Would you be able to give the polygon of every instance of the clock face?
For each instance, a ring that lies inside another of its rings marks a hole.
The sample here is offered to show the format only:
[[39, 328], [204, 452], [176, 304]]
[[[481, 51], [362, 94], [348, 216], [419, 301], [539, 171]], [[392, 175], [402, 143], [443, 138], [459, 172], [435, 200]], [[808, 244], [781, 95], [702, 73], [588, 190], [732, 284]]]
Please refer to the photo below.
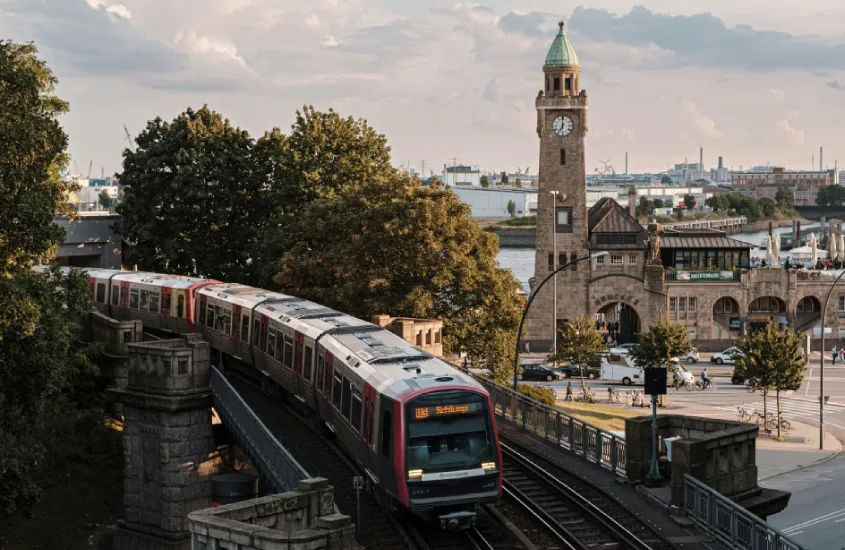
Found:
[[572, 132], [573, 128], [573, 122], [568, 116], [562, 115], [555, 118], [552, 125], [552, 128], [555, 133], [560, 136], [567, 136]]

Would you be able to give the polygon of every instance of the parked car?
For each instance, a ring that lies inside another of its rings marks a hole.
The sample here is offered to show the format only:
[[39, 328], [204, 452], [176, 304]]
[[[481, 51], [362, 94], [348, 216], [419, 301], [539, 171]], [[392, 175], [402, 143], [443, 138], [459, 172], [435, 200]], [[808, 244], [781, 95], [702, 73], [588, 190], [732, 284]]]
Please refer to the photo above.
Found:
[[518, 376], [518, 380], [530, 380], [551, 381], [561, 379], [561, 375], [546, 365], [536, 364], [523, 364], [521, 367], [521, 372]]
[[[568, 366], [555, 369], [561, 376], [561, 378], [579, 378], [581, 375], [579, 365], [578, 363], [574, 363]], [[597, 379], [601, 376], [600, 359], [599, 361], [599, 366], [593, 366], [592, 360], [584, 369], [584, 377], [593, 380]]]
[[623, 344], [609, 349], [609, 353], [619, 355], [628, 355], [631, 349], [639, 345], [635, 343], [629, 343]]
[[739, 348], [735, 347], [730, 347], [722, 352], [714, 354], [711, 358], [711, 362], [718, 364], [735, 364], [736, 360], [744, 355]]
[[676, 361], [680, 363], [693, 364], [697, 363], [699, 360], [699, 354], [697, 350], [691, 350], [686, 356], [673, 358], [673, 361]]
[[602, 362], [601, 375], [602, 373], [602, 380], [607, 381], [621, 382], [625, 385], [638, 384], [643, 382], [643, 369], [634, 365], [628, 357], [624, 356], [617, 360], [610, 358], [605, 358]]

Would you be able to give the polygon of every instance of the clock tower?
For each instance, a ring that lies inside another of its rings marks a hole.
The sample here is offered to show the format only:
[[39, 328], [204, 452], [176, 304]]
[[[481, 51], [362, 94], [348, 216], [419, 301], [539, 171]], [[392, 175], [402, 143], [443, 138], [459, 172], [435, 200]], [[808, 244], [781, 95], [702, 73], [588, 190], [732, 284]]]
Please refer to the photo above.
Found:
[[[564, 22], [559, 22], [559, 31], [548, 52], [543, 69], [543, 88], [536, 99], [537, 121], [537, 133], [540, 140], [539, 185], [535, 270], [531, 284], [532, 290], [556, 268], [574, 259], [588, 256], [589, 250], [584, 142], [588, 128], [586, 92], [580, 88], [580, 67], [576, 53], [564, 30]], [[559, 327], [576, 316], [588, 313], [588, 291], [591, 267], [589, 260], [572, 266], [547, 282], [532, 306], [527, 329], [528, 337], [538, 350], [551, 348], [555, 324]]]

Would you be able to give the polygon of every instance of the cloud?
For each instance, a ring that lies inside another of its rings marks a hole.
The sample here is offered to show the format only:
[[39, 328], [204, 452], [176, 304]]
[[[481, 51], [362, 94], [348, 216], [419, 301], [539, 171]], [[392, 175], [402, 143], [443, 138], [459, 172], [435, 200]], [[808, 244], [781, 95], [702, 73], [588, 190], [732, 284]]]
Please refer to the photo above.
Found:
[[194, 30], [188, 30], [180, 29], [174, 37], [173, 41], [176, 46], [180, 46], [191, 53], [233, 60], [245, 68], [247, 64], [243, 57], [239, 54], [237, 46], [229, 40], [198, 35]]
[[659, 14], [641, 6], [635, 6], [628, 14], [620, 16], [603, 9], [577, 7], [572, 14], [569, 27], [572, 32], [595, 41], [638, 46], [653, 44], [661, 49], [674, 54], [682, 63], [711, 68], [734, 68], [752, 71], [764, 71], [784, 69], [807, 71], [831, 69], [845, 69], [845, 43], [826, 43], [811, 37], [798, 36], [783, 32], [756, 30], [748, 25], [738, 25], [728, 28], [722, 20], [708, 13], [689, 16]]
[[102, 8], [109, 14], [122, 19], [131, 20], [131, 12], [124, 4], [110, 4], [105, 0], [86, 0], [89, 6], [94, 9], [98, 9]]
[[505, 33], [518, 33], [531, 36], [535, 36], [539, 34], [543, 34], [545, 30], [545, 24], [548, 18], [547, 14], [540, 12], [532, 12], [528, 14], [524, 14], [519, 12], [510, 12], [501, 17], [499, 21], [499, 26]]
[[679, 107], [679, 111], [683, 117], [692, 123], [695, 130], [700, 135], [713, 138], [717, 138], [722, 137], [722, 133], [716, 128], [716, 124], [714, 120], [702, 114], [695, 103], [689, 99], [684, 99]]
[[800, 146], [804, 146], [805, 134], [804, 130], [800, 130], [793, 127], [787, 120], [783, 119], [778, 121], [776, 124], [776, 128], [789, 139], [792, 144]]
[[496, 79], [492, 78], [486, 85], [482, 94], [482, 98], [489, 101], [494, 102], [499, 99], [498, 85]]
[[777, 102], [782, 104], [786, 102], [786, 96], [784, 91], [776, 88], [771, 88], [770, 91], [771, 93], [774, 97]]
[[826, 83], [826, 86], [833, 89], [840, 90], [845, 90], [845, 84], [841, 84], [841, 83], [835, 80], [834, 81], [830, 81]]

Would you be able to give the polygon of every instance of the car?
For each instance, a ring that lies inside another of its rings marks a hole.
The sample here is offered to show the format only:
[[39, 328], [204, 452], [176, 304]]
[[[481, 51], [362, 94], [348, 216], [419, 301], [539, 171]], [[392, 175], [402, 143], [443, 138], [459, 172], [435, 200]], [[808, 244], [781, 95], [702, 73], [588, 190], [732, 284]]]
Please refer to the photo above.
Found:
[[561, 375], [548, 366], [540, 364], [522, 364], [522, 371], [518, 376], [518, 380], [530, 380], [551, 381], [561, 379]]
[[633, 343], [626, 343], [628, 344], [623, 344], [609, 349], [609, 353], [619, 355], [628, 355], [632, 348], [636, 347], [639, 344]]
[[[575, 363], [568, 366], [562, 367], [555, 369], [561, 376], [561, 378], [580, 378], [581, 374], [578, 363]], [[592, 361], [584, 368], [584, 377], [593, 380], [600, 378], [601, 374], [601, 370], [600, 366], [597, 367], [593, 365], [593, 361]]]
[[722, 352], [714, 354], [711, 358], [711, 362], [718, 364], [735, 364], [736, 360], [744, 355], [740, 349], [736, 347], [730, 347]]
[[694, 364], [699, 361], [699, 354], [697, 350], [692, 350], [685, 356], [683, 358], [679, 357], [673, 358], [673, 360], [679, 363]]

